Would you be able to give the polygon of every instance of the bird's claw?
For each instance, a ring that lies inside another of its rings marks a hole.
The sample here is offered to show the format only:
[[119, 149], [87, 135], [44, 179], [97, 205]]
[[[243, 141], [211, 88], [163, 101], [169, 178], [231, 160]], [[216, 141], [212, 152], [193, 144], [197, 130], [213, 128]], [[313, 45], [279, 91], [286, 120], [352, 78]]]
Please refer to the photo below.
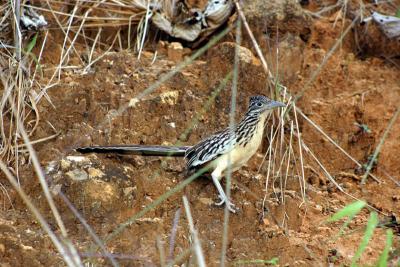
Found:
[[220, 201], [216, 203], [215, 204], [215, 205], [220, 206], [225, 203], [227, 206], [229, 211], [233, 212], [231, 213], [236, 213], [238, 210], [238, 208], [229, 200], [227, 198], [220, 195], [219, 194]]

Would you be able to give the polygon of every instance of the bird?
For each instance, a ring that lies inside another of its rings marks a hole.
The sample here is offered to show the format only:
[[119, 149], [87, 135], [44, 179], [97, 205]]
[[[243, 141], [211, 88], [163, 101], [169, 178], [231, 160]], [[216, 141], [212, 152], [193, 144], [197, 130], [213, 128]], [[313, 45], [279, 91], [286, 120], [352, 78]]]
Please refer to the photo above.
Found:
[[194, 146], [183, 146], [179, 147], [167, 146], [129, 145], [107, 146], [96, 146], [76, 148], [76, 151], [83, 153], [104, 153], [135, 154], [151, 156], [166, 156], [183, 157], [187, 160], [186, 169], [189, 174], [206, 167], [217, 190], [220, 201], [215, 203], [218, 206], [225, 204], [230, 212], [236, 213], [238, 209], [236, 207], [227, 196], [220, 182], [229, 170], [233, 173], [247, 163], [250, 158], [256, 153], [263, 139], [263, 134], [267, 118], [274, 109], [287, 106], [284, 103], [270, 99], [262, 94], [250, 97], [247, 111], [239, 123], [234, 127], [228, 127], [221, 131], [217, 132], [202, 140]]

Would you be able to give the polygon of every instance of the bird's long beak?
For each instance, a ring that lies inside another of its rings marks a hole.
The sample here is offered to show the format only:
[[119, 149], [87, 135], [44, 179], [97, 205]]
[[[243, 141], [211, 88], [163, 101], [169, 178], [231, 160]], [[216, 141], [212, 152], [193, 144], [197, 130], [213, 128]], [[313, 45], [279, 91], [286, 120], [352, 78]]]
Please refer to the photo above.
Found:
[[285, 107], [286, 105], [284, 103], [277, 101], [272, 100], [268, 105], [268, 109], [272, 109], [280, 107]]

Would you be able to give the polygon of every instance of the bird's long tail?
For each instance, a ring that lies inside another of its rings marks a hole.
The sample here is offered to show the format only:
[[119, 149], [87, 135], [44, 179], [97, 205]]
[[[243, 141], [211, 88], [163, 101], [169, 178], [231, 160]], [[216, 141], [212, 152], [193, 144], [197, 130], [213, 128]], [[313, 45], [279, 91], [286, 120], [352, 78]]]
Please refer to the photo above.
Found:
[[147, 145], [111, 145], [109, 146], [97, 146], [81, 147], [74, 149], [78, 152], [83, 153], [99, 153], [130, 154], [148, 156], [167, 156], [180, 157], [184, 157], [186, 150], [190, 148], [190, 146], [180, 146], [182, 147], [174, 146]]

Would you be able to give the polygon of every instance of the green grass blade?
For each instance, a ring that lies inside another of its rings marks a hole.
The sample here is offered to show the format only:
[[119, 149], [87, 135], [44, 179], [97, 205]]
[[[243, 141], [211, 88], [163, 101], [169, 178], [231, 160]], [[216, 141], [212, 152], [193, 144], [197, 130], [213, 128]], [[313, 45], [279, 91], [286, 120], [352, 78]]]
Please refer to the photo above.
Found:
[[337, 221], [345, 217], [353, 217], [359, 213], [362, 208], [366, 206], [366, 202], [362, 201], [357, 201], [353, 203], [346, 206], [342, 209], [337, 212], [331, 217], [328, 220], [328, 222], [332, 222]]
[[400, 8], [398, 8], [395, 15], [396, 17], [400, 18]]
[[376, 265], [379, 267], [386, 267], [387, 265], [388, 260], [389, 252], [392, 246], [393, 240], [393, 231], [390, 229], [389, 228], [386, 232], [386, 242], [385, 247], [383, 251], [378, 260], [378, 262]]
[[277, 266], [278, 264], [279, 259], [276, 257], [273, 258], [269, 260], [263, 260], [259, 259], [251, 260], [239, 260], [234, 262], [234, 266], [247, 265], [249, 265], [253, 266], [259, 264], [265, 265], [266, 264], [274, 266]]
[[378, 216], [376, 212], [372, 212], [368, 221], [368, 223], [361, 242], [359, 247], [354, 256], [352, 260], [351, 267], [355, 267], [356, 266], [356, 262], [361, 256], [368, 244], [378, 223]]
[[35, 47], [37, 39], [38, 33], [36, 33], [32, 39], [28, 44], [24, 50], [24, 52], [28, 54], [31, 53], [32, 49]]
[[353, 220], [354, 216], [349, 216], [345, 222], [343, 224], [339, 230], [337, 235], [335, 236], [333, 240], [337, 240], [338, 238], [344, 234], [345, 230], [351, 221]]

